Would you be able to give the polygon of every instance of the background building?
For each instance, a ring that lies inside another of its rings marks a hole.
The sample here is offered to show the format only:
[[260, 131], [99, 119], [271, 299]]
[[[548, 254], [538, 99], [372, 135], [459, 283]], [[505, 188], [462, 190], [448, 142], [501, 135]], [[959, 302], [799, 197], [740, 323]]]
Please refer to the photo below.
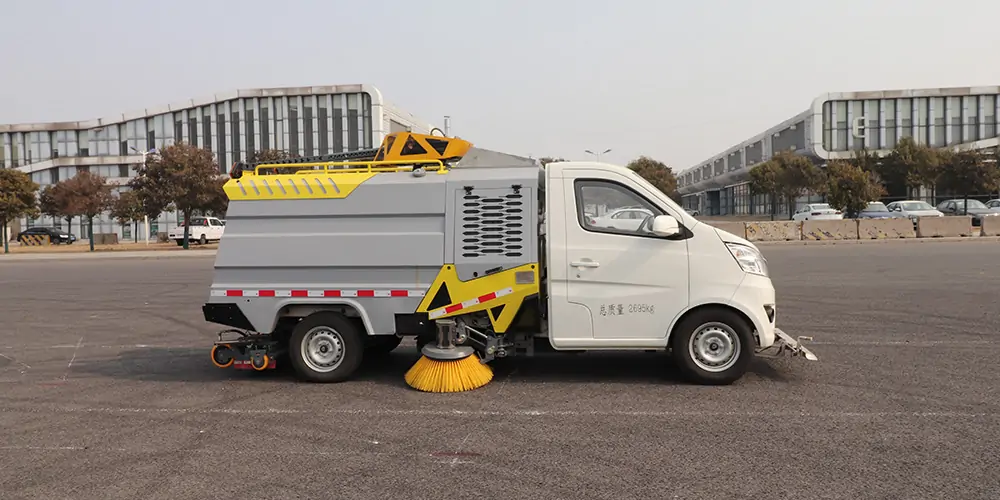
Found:
[[[679, 190], [685, 207], [698, 210], [702, 215], [746, 215], [770, 213], [770, 205], [765, 195], [751, 196], [748, 187], [749, 169], [773, 156], [777, 151], [789, 150], [808, 157], [819, 164], [835, 159], [850, 159], [854, 151], [866, 148], [880, 155], [887, 154], [902, 137], [912, 137], [919, 143], [934, 147], [961, 146], [985, 150], [997, 149], [1000, 126], [1000, 86], [877, 91], [825, 94], [816, 98], [809, 109], [680, 173], [678, 177]], [[803, 197], [796, 204], [819, 201]], [[783, 202], [777, 213], [789, 213]]]
[[[429, 133], [434, 126], [386, 102], [376, 86], [350, 85], [256, 89], [241, 90], [89, 121], [0, 125], [0, 168], [16, 168], [31, 174], [33, 180], [43, 187], [74, 176], [78, 171], [87, 170], [108, 178], [110, 183], [121, 185], [136, 173], [130, 167], [143, 161], [142, 151], [163, 147], [179, 140], [209, 149], [216, 155], [220, 173], [226, 173], [234, 162], [246, 160], [253, 152], [268, 149], [284, 150], [304, 156], [334, 153], [376, 147], [388, 133], [402, 131]], [[132, 239], [132, 227], [123, 228], [105, 216], [94, 221], [94, 233], [118, 233], [120, 239]], [[177, 225], [177, 212], [162, 215], [158, 221], [151, 221], [150, 233], [165, 232]], [[44, 217], [40, 219], [23, 220], [11, 228], [14, 234], [22, 228], [37, 225], [64, 227], [67, 222]], [[71, 232], [82, 238], [89, 238], [86, 223], [74, 221]]]

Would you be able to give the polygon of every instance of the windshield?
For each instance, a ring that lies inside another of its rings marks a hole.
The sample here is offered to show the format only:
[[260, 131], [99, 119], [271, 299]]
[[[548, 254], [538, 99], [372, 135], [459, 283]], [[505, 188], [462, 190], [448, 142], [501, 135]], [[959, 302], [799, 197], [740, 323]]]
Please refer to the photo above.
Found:
[[903, 203], [902, 206], [905, 210], [911, 211], [920, 210], [933, 210], [934, 208], [929, 203], [923, 202], [912, 202], [908, 203]]
[[959, 208], [963, 208], [966, 206], [965, 204], [967, 201], [967, 207], [970, 209], [983, 209], [987, 208], [983, 203], [977, 200], [971, 199], [965, 200], [957, 200], [956, 203]]
[[871, 212], [888, 212], [887, 207], [883, 203], [879, 202], [874, 202], [867, 205], [866, 211]]

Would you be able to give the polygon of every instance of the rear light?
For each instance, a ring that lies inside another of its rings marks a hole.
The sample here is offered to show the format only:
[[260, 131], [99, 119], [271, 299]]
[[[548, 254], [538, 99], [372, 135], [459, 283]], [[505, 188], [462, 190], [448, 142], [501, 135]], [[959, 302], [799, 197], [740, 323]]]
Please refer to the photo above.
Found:
[[839, 211], [835, 211], [835, 214], [842, 214], [842, 212], [838, 210]]

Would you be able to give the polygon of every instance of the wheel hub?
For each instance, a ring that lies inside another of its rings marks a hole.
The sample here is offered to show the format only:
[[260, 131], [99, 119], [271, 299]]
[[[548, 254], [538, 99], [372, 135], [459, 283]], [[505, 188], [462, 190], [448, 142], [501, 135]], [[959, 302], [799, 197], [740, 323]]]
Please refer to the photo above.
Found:
[[692, 359], [702, 370], [713, 372], [721, 372], [732, 366], [740, 356], [741, 346], [737, 335], [729, 326], [719, 323], [705, 324], [692, 335], [689, 350]]
[[321, 372], [328, 372], [337, 368], [343, 360], [344, 348], [343, 339], [339, 333], [327, 326], [320, 326], [311, 330], [304, 336], [302, 344], [302, 358], [311, 369]]

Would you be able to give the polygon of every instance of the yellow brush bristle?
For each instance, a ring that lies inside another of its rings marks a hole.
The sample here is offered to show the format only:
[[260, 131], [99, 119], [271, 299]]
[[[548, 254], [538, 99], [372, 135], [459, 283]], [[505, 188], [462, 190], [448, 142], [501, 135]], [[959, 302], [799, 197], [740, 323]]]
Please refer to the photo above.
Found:
[[405, 380], [408, 385], [420, 391], [441, 393], [469, 391], [484, 386], [492, 380], [493, 374], [492, 370], [488, 365], [481, 363], [475, 354], [459, 360], [439, 361], [422, 356], [405, 375]]

